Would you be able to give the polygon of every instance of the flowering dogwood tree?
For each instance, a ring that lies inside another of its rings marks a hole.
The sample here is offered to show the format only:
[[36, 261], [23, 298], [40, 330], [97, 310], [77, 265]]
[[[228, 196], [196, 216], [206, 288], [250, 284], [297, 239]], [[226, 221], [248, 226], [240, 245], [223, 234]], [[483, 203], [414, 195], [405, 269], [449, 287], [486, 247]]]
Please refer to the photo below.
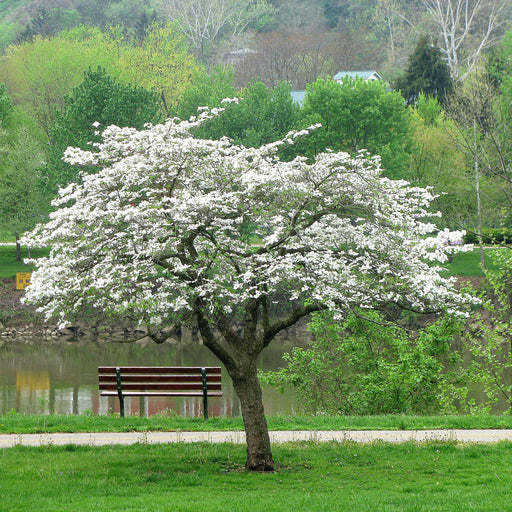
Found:
[[279, 333], [316, 310], [331, 309], [341, 318], [353, 307], [368, 308], [392, 304], [419, 310], [458, 309], [465, 299], [455, 289], [453, 280], [441, 276], [433, 261], [446, 261], [447, 232], [436, 235], [436, 227], [428, 221], [432, 192], [380, 177], [379, 160], [362, 153], [354, 158], [345, 153], [322, 153], [312, 163], [300, 158], [285, 163], [276, 156], [279, 146], [292, 143], [301, 133], [290, 134], [287, 139], [256, 149], [233, 145], [228, 139], [217, 141], [196, 139], [189, 132], [213, 114], [204, 111], [197, 119], [181, 122], [173, 120], [140, 131], [112, 126], [103, 131], [103, 140], [92, 152], [68, 148], [65, 157], [69, 163], [101, 167], [100, 173], [81, 176], [81, 182], [61, 190], [49, 222], [34, 229], [24, 240], [27, 245], [52, 247], [49, 257], [36, 260], [37, 269], [25, 297], [49, 317], [58, 317], [63, 324], [84, 312], [100, 312], [134, 318], [152, 328], [193, 320], [197, 323], [204, 344], [224, 363], [240, 400], [247, 439], [247, 469], [270, 470], [274, 467], [255, 360]]

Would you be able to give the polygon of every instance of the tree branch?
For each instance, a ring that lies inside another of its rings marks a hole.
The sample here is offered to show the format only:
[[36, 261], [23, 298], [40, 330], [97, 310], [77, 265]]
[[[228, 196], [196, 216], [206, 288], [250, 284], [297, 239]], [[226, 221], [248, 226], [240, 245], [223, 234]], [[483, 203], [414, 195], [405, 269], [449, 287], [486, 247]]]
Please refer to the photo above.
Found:
[[268, 346], [278, 333], [293, 325], [303, 318], [314, 312], [327, 309], [327, 306], [320, 304], [309, 305], [303, 306], [294, 310], [287, 318], [277, 321], [271, 325], [264, 331], [263, 338], [263, 345], [264, 347]]

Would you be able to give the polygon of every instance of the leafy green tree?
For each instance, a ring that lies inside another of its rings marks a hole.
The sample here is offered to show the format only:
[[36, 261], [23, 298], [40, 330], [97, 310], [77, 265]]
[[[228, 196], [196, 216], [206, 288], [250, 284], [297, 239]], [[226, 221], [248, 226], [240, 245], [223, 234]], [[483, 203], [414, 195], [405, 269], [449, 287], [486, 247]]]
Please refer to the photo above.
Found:
[[436, 98], [441, 104], [445, 103], [448, 94], [452, 91], [453, 87], [452, 80], [449, 67], [443, 59], [442, 54], [440, 49], [432, 43], [429, 37], [423, 35], [420, 39], [415, 49], [409, 58], [409, 64], [404, 74], [395, 83], [395, 88], [401, 92], [409, 106], [416, 103], [421, 93], [428, 97]]
[[214, 119], [198, 132], [198, 136], [214, 139], [219, 139], [224, 136], [231, 138], [237, 144], [241, 144], [247, 147], [258, 147], [266, 143], [275, 141], [283, 137], [296, 125], [298, 112], [298, 108], [290, 94], [290, 87], [284, 82], [271, 89], [261, 82], [254, 82], [239, 92], [240, 99], [238, 103], [226, 104], [226, 110], [219, 118]]
[[300, 112], [300, 127], [305, 127], [319, 123], [321, 127], [313, 132], [311, 136], [296, 144], [296, 151], [305, 155], [311, 157], [327, 149], [335, 151], [343, 150], [353, 154], [366, 149], [371, 153], [381, 155], [382, 163], [388, 177], [397, 178], [407, 177], [413, 144], [410, 113], [407, 109], [400, 93], [388, 90], [385, 84], [378, 81], [365, 82], [361, 79], [345, 79], [341, 84], [331, 79], [320, 79], [307, 87], [306, 96]]
[[3, 230], [9, 232], [15, 237], [17, 246], [17, 261], [21, 260], [19, 237], [26, 231], [45, 218], [45, 207], [47, 203], [43, 198], [40, 187], [40, 177], [39, 170], [43, 164], [44, 153], [40, 143], [33, 138], [26, 130], [21, 130], [17, 133], [13, 143], [2, 148], [6, 154], [0, 168], [0, 220]]
[[[442, 110], [436, 99], [427, 97], [421, 94], [415, 107], [411, 107], [415, 146], [411, 158], [410, 170], [408, 178], [411, 182], [420, 186], [431, 186], [436, 196], [436, 206], [443, 212], [443, 216], [438, 222], [453, 229], [458, 229], [461, 225], [472, 231], [476, 230], [477, 206], [471, 171], [471, 166], [465, 154], [460, 151], [458, 141], [459, 133], [456, 125]], [[498, 212], [494, 211], [493, 202], [484, 202], [485, 214], [489, 220], [495, 219]], [[490, 193], [489, 184], [486, 180], [486, 188]]]
[[117, 59], [117, 53], [112, 51], [112, 46], [107, 39], [101, 37], [98, 29], [88, 29], [86, 39], [83, 38], [83, 31], [70, 31], [53, 38], [36, 37], [33, 42], [28, 41], [21, 44], [9, 47], [0, 59], [0, 75], [4, 78], [6, 87], [15, 105], [22, 109], [34, 118], [43, 132], [48, 136], [50, 128], [54, 120], [55, 109], [62, 108], [65, 96], [83, 80], [83, 73], [88, 67], [100, 65], [110, 70]]
[[196, 115], [199, 107], [207, 106], [211, 108], [220, 107], [224, 98], [235, 98], [238, 94], [234, 85], [233, 69], [217, 67], [211, 73], [207, 73], [203, 70], [197, 73], [190, 85], [183, 93], [173, 113], [181, 119], [186, 119]]
[[81, 20], [79, 12], [75, 9], [67, 9], [58, 7], [47, 9], [39, 7], [30, 21], [16, 39], [16, 43], [20, 43], [26, 41], [31, 41], [38, 35], [45, 37], [53, 36], [62, 31], [70, 28], [79, 24]]
[[500, 247], [487, 252], [487, 258], [493, 262], [493, 266], [484, 270], [487, 283], [483, 306], [472, 318], [471, 327], [466, 336], [466, 342], [471, 358], [468, 370], [474, 381], [478, 383], [484, 392], [479, 401], [484, 403], [482, 409], [490, 411], [497, 409], [512, 414], [512, 382], [510, 378], [512, 367], [512, 252], [509, 247]]
[[263, 381], [281, 388], [296, 388], [301, 403], [307, 412], [316, 414], [320, 413], [354, 415], [412, 413], [431, 413], [451, 409], [452, 386], [458, 380], [453, 372], [454, 364], [460, 360], [460, 355], [450, 351], [454, 336], [461, 331], [462, 323], [460, 319], [446, 317], [412, 335], [396, 324], [386, 324], [381, 313], [369, 311], [356, 311], [342, 323], [336, 322], [331, 313], [321, 312], [314, 315], [310, 328], [314, 338], [305, 348], [297, 347], [284, 356], [287, 366], [277, 371], [262, 375]]
[[62, 186], [77, 178], [77, 169], [62, 161], [64, 150], [69, 146], [79, 147], [83, 149], [89, 148], [91, 143], [99, 140], [97, 124], [105, 127], [112, 124], [123, 127], [132, 127], [140, 129], [147, 123], [154, 123], [161, 120], [160, 101], [157, 94], [136, 86], [126, 85], [108, 76], [104, 69], [98, 68], [94, 70], [90, 69], [84, 73], [84, 81], [74, 89], [71, 95], [65, 98], [63, 109], [57, 112], [55, 121], [50, 130], [51, 145], [49, 150], [48, 163], [44, 174], [45, 188], [48, 193], [53, 194], [57, 191], [58, 186]]
[[0, 129], [5, 129], [10, 120], [12, 116], [13, 110], [13, 104], [11, 98], [8, 94], [6, 88], [4, 84], [0, 84]]
[[148, 29], [143, 45], [132, 45], [124, 48], [121, 53], [119, 64], [121, 70], [119, 78], [126, 83], [132, 83], [158, 93], [165, 111], [170, 112], [175, 106], [179, 98], [189, 86], [191, 79], [198, 71], [198, 67], [193, 57], [189, 52], [184, 36], [180, 34], [178, 28], [173, 24], [163, 25], [155, 22]]
[[[180, 101], [177, 113], [178, 117], [185, 119], [197, 114], [198, 107], [225, 107], [225, 112], [220, 116], [210, 120], [207, 124], [198, 129], [196, 135], [202, 138], [208, 138], [216, 140], [226, 137], [233, 139], [236, 144], [241, 144], [247, 147], [258, 147], [263, 144], [275, 141], [285, 136], [297, 124], [298, 107], [294, 102], [290, 94], [290, 86], [284, 83], [280, 83], [275, 87], [268, 87], [261, 82], [255, 82], [237, 92], [234, 86], [232, 72], [218, 70], [210, 75], [204, 75], [189, 89], [185, 92]], [[238, 97], [236, 102], [223, 102], [222, 99]]]

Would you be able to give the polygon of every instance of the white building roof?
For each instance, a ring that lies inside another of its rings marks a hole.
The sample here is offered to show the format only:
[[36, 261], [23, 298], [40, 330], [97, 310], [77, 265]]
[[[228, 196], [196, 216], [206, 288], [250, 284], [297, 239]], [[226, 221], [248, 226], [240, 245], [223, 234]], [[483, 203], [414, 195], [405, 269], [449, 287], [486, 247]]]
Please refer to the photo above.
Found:
[[353, 79], [360, 78], [366, 81], [378, 80], [382, 80], [382, 77], [375, 71], [339, 71], [333, 78], [334, 80], [340, 82], [345, 78]]

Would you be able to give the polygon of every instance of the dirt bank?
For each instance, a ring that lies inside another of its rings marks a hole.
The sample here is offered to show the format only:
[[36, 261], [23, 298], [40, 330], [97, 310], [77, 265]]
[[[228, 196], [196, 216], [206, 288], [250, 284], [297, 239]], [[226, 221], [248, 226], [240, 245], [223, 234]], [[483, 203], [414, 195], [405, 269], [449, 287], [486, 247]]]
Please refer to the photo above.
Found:
[[[23, 341], [36, 339], [49, 341], [58, 339], [69, 341], [90, 340], [124, 342], [154, 343], [153, 339], [148, 337], [146, 329], [128, 323], [124, 325], [103, 323], [95, 325], [84, 323], [78, 323], [65, 328], [60, 328], [56, 325], [45, 322], [43, 316], [35, 311], [34, 307], [22, 304], [20, 300], [24, 294], [23, 290], [16, 290], [14, 279], [0, 278], [0, 341], [10, 340]], [[156, 333], [158, 339], [166, 338], [167, 343], [190, 342], [197, 343], [200, 339], [197, 327], [181, 326], [177, 329], [166, 328]], [[296, 339], [307, 340], [310, 336], [304, 320], [279, 335], [279, 339]]]

